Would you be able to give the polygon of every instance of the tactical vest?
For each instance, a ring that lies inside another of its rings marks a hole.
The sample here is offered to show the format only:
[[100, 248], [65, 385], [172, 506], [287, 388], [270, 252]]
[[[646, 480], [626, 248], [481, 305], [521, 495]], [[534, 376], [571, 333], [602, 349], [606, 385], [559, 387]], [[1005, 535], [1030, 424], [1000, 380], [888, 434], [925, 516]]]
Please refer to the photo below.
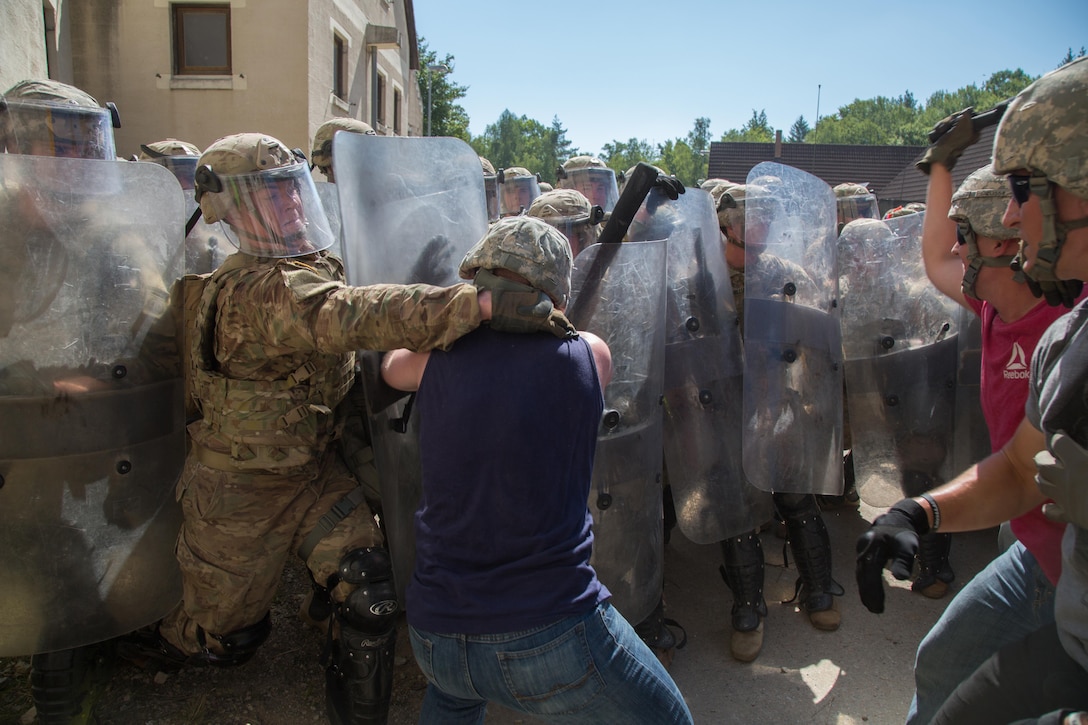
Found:
[[251, 271], [251, 260], [240, 254], [227, 259], [217, 270], [206, 277], [189, 339], [189, 371], [193, 392], [203, 415], [202, 430], [193, 433], [194, 443], [213, 453], [198, 456], [205, 464], [224, 470], [250, 471], [263, 469], [279, 471], [304, 466], [317, 460], [338, 433], [334, 410], [349, 390], [354, 378], [354, 353], [329, 355], [315, 352], [297, 369], [278, 380], [236, 380], [221, 373], [214, 351], [219, 294], [233, 277]]

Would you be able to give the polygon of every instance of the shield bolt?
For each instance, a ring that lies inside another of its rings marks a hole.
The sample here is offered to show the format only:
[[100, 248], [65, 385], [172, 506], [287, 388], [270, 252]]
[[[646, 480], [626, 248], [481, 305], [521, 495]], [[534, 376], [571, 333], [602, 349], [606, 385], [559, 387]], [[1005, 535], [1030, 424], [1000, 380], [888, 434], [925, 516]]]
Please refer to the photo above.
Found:
[[795, 283], [791, 282], [788, 282], [784, 285], [783, 290], [784, 294], [789, 297], [793, 297], [796, 293], [797, 289]]
[[605, 492], [598, 495], [597, 502], [597, 506], [599, 510], [606, 510], [611, 506], [612, 502], [612, 498], [611, 494]]
[[131, 471], [132, 466], [130, 461], [126, 460], [122, 460], [117, 462], [116, 467], [117, 472], [122, 475], [127, 474]]
[[783, 352], [782, 357], [783, 360], [788, 363], [792, 363], [796, 361], [797, 355], [795, 351], [791, 349], [788, 349]]
[[886, 350], [890, 350], [895, 344], [895, 339], [890, 336], [884, 336], [880, 342], [881, 347]]
[[699, 330], [700, 326], [699, 320], [694, 317], [689, 317], [686, 321], [685, 325], [687, 329], [692, 332], [695, 332]]
[[113, 367], [112, 371], [112, 375], [114, 379], [122, 379], [127, 376], [127, 370], [126, 366], [120, 364]]
[[620, 415], [618, 411], [614, 410], [610, 410], [605, 412], [603, 419], [604, 426], [609, 429], [614, 429], [618, 424], [620, 420]]
[[894, 394], [886, 396], [885, 400], [886, 404], [891, 407], [897, 406], [899, 402], [898, 396]]
[[699, 402], [703, 405], [709, 405], [713, 401], [713, 397], [712, 392], [706, 389], [699, 390]]

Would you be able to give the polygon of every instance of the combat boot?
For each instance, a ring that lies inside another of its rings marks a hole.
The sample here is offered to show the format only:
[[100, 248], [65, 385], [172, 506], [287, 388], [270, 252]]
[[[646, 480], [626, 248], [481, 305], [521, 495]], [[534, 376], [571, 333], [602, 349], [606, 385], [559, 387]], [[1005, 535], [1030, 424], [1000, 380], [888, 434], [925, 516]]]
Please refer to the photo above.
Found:
[[752, 532], [736, 537], [731, 537], [721, 543], [724, 563], [719, 569], [723, 579], [733, 594], [731, 614], [732, 633], [730, 645], [731, 654], [737, 661], [748, 662], [754, 661], [761, 651], [763, 638], [763, 621], [767, 614], [767, 606], [763, 595], [764, 575], [764, 559], [760, 539], [756, 533]]
[[[686, 644], [686, 632], [676, 621], [665, 617], [663, 613], [664, 609], [663, 599], [661, 599], [651, 614], [634, 627], [636, 633], [650, 648], [658, 659], [666, 669], [670, 668], [676, 649], [682, 649]], [[679, 628], [681, 635], [679, 641], [670, 627]]]
[[838, 629], [841, 617], [833, 597], [844, 595], [843, 587], [832, 578], [830, 540], [826, 527], [817, 510], [798, 517], [787, 516], [788, 540], [799, 574], [794, 597], [790, 602], [797, 601], [806, 612], [813, 626], [820, 630], [831, 631]]
[[31, 657], [31, 668], [30, 679], [32, 699], [37, 712], [37, 722], [43, 725], [82, 725], [97, 722], [94, 712], [94, 706], [108, 683], [111, 666], [111, 655], [108, 644], [98, 644], [46, 653], [36, 654]]
[[920, 568], [918, 577], [912, 584], [912, 591], [920, 593], [927, 598], [938, 599], [945, 596], [955, 576], [948, 560], [951, 543], [951, 534], [930, 532], [920, 537], [918, 557]]

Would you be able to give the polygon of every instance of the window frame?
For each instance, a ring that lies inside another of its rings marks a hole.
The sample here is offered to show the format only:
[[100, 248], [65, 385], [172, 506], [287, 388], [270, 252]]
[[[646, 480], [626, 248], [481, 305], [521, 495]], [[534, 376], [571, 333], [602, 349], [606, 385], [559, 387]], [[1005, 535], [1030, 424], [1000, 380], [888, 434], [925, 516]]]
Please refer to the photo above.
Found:
[[[176, 3], [171, 5], [171, 9], [174, 63], [174, 74], [180, 76], [232, 75], [232, 50], [231, 9], [229, 4], [198, 4]], [[184, 17], [189, 14], [206, 14], [224, 16], [226, 23], [226, 66], [201, 66], [191, 65], [186, 62], [185, 46]]]

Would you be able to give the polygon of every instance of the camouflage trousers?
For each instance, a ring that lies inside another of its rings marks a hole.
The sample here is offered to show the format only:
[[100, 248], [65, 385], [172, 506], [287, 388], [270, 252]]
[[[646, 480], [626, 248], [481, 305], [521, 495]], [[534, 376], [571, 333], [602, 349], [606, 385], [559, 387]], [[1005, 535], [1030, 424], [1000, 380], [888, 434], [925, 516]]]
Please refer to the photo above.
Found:
[[[199, 652], [198, 627], [211, 634], [227, 634], [260, 621], [270, 609], [288, 555], [296, 552], [324, 514], [358, 485], [334, 448], [322, 457], [316, 475], [280, 475], [231, 473], [208, 467], [189, 455], [176, 491], [185, 517], [175, 547], [183, 581], [183, 602], [161, 622], [160, 631], [166, 640], [188, 654]], [[355, 548], [383, 545], [382, 535], [366, 502], [361, 502], [316, 545], [305, 562], [317, 582], [324, 584], [338, 569], [342, 556]], [[333, 600], [341, 603], [353, 587], [342, 582], [331, 592]], [[216, 641], [207, 637], [207, 645], [215, 651]]]

